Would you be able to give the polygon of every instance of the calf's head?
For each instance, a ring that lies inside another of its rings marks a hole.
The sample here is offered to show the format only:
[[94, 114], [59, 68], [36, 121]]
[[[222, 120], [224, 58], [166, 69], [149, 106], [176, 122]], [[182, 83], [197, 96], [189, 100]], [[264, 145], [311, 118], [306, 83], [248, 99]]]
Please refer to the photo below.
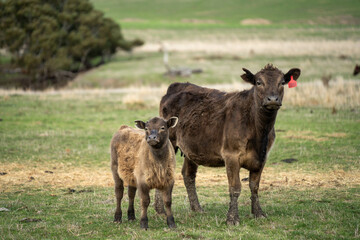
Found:
[[168, 120], [162, 119], [164, 118], [155, 117], [146, 122], [144, 122], [139, 120], [135, 121], [136, 125], [139, 129], [144, 129], [145, 131], [145, 138], [147, 142], [151, 147], [156, 148], [161, 148], [166, 142], [169, 137], [169, 128], [171, 128], [175, 127], [178, 121], [178, 117], [172, 117]]
[[282, 101], [284, 93], [284, 85], [291, 81], [291, 75], [295, 81], [299, 78], [301, 71], [297, 68], [292, 68], [285, 74], [277, 68], [272, 65], [273, 64], [268, 64], [260, 71], [254, 75], [248, 70], [244, 68], [245, 73], [241, 76], [244, 81], [251, 83], [254, 87], [254, 95], [256, 104], [261, 107], [267, 110], [271, 111], [278, 110], [282, 105]]

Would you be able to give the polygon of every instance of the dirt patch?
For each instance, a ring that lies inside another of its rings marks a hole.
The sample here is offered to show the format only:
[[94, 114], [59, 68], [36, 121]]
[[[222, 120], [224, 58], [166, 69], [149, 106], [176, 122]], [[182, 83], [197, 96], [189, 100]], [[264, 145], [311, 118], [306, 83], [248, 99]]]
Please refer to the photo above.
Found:
[[[17, 191], [25, 187], [50, 188], [69, 188], [98, 186], [101, 187], [113, 187], [114, 184], [111, 172], [109, 168], [100, 168], [76, 167], [69, 164], [47, 164], [43, 166], [28, 164], [4, 163], [1, 170], [8, 173], [0, 177], [0, 192], [8, 192]], [[277, 168], [269, 167], [265, 167], [260, 186], [264, 190], [274, 187], [289, 187], [302, 189], [312, 187], [326, 187], [330, 188], [344, 186], [350, 187], [351, 186], [360, 185], [360, 170], [345, 171], [337, 169], [325, 173], [307, 172], [301, 170], [281, 171]], [[200, 167], [197, 177], [197, 186], [207, 186], [222, 185], [227, 186], [228, 184], [226, 173], [224, 168], [212, 168]], [[184, 186], [179, 166], [176, 170], [176, 186]], [[248, 177], [248, 170], [242, 169], [240, 174], [240, 178]], [[244, 181], [242, 185], [248, 185]]]
[[241, 24], [244, 25], [267, 25], [271, 24], [271, 21], [270, 21], [266, 19], [259, 18], [255, 18], [253, 19], [245, 19], [241, 21]]
[[182, 19], [181, 22], [185, 23], [202, 24], [219, 24], [223, 23], [223, 22], [215, 20], [209, 19]]

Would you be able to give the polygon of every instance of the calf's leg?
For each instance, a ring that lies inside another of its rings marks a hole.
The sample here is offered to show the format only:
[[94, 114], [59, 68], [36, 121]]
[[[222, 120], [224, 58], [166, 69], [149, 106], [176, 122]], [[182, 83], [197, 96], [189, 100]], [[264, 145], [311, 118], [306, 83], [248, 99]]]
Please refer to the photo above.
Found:
[[134, 202], [134, 201], [136, 193], [136, 187], [130, 186], [128, 186], [128, 195], [129, 199], [128, 216], [128, 220], [131, 221], [135, 220]]
[[262, 170], [261, 168], [261, 170], [256, 172], [252, 171], [250, 171], [249, 178], [249, 185], [251, 192], [251, 199], [252, 207], [251, 209], [252, 215], [253, 213], [256, 218], [266, 217], [266, 215], [262, 210], [260, 206], [258, 195], [259, 184], [261, 176]]
[[115, 188], [116, 204], [116, 208], [114, 216], [114, 222], [116, 222], [121, 223], [122, 221], [121, 200], [122, 201], [124, 189], [123, 182], [120, 178], [117, 172], [117, 168], [114, 172], [113, 170], [113, 176], [115, 183]]
[[182, 173], [189, 200], [191, 209], [193, 211], [199, 212], [203, 212], [203, 210], [200, 205], [197, 194], [196, 189], [195, 182], [198, 165], [193, 162], [186, 157], [184, 159], [183, 169], [182, 167]]
[[176, 226], [174, 218], [171, 210], [172, 198], [172, 194], [173, 184], [167, 188], [163, 190], [163, 194], [162, 194], [164, 205], [165, 203], [165, 208], [167, 219], [167, 224], [169, 228], [176, 228]]
[[240, 165], [238, 160], [231, 160], [226, 162], [226, 168], [229, 186], [229, 192], [230, 198], [229, 209], [227, 215], [227, 219], [226, 221], [228, 225], [238, 225], [240, 220], [238, 212], [238, 197], [240, 196], [241, 190], [241, 185], [239, 173], [240, 169]]
[[141, 206], [141, 210], [140, 227], [143, 229], [147, 230], [148, 228], [148, 223], [147, 210], [150, 203], [150, 199], [149, 192], [150, 190], [147, 185], [143, 184], [141, 186], [140, 184], [139, 190], [141, 201], [140, 200]]
[[155, 192], [155, 198], [154, 207], [156, 212], [161, 215], [161, 214], [165, 214], [164, 203], [163, 204], [162, 192], [160, 190], [156, 189]]

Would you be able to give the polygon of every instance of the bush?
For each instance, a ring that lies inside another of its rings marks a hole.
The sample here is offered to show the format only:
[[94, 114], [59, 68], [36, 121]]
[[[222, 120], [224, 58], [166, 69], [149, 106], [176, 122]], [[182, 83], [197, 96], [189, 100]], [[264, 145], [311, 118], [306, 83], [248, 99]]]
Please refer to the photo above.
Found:
[[72, 78], [76, 72], [94, 67], [109, 60], [112, 54], [119, 48], [126, 51], [130, 51], [135, 47], [143, 44], [142, 40], [126, 41], [121, 33], [119, 25], [110, 19], [104, 17], [102, 12], [95, 10], [89, 0], [7, 0], [4, 2], [0, 0], [0, 48], [4, 48], [12, 54], [12, 63], [21, 69], [23, 73], [29, 76], [31, 84], [40, 86], [53, 84], [65, 79]]

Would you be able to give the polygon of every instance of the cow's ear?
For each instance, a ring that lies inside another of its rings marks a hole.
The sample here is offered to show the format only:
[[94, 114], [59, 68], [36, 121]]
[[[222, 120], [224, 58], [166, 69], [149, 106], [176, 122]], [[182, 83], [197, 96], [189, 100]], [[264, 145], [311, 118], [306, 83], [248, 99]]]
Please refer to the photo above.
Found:
[[244, 70], [245, 74], [241, 75], [241, 78], [245, 81], [252, 84], [253, 85], [255, 85], [255, 77], [248, 69], [244, 68], [243, 67], [243, 72]]
[[291, 76], [293, 76], [293, 79], [296, 80], [298, 79], [301, 73], [301, 70], [297, 68], [293, 68], [289, 70], [284, 76], [285, 82], [287, 83], [291, 80]]
[[176, 126], [178, 122], [178, 118], [176, 117], [171, 117], [167, 122], [167, 126], [168, 128], [172, 128]]
[[145, 122], [138, 120], [135, 121], [136, 124], [135, 124], [137, 128], [141, 129], [145, 129]]

